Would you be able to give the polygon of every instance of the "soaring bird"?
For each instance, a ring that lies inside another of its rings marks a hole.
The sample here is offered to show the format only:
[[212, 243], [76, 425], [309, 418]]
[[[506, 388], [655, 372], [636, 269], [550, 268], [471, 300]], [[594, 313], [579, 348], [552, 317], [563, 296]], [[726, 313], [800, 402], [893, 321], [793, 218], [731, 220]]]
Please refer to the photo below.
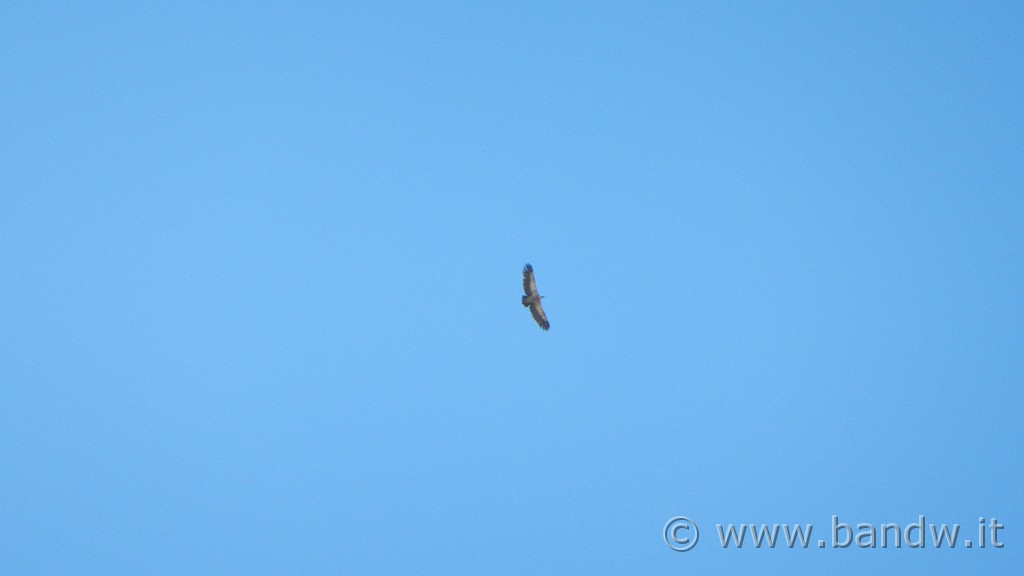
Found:
[[528, 262], [523, 269], [523, 282], [525, 295], [522, 297], [521, 301], [524, 307], [528, 307], [534, 319], [541, 328], [546, 331], [551, 326], [542, 307], [541, 300], [543, 297], [538, 292], [532, 266]]

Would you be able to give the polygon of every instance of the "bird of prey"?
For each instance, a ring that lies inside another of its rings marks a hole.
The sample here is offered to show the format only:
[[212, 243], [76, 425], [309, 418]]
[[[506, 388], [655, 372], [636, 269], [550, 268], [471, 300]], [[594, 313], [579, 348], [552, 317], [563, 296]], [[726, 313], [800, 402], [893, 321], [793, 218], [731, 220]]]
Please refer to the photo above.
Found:
[[521, 299], [523, 306], [529, 308], [532, 316], [539, 326], [545, 331], [549, 329], [550, 325], [541, 304], [542, 297], [538, 292], [535, 280], [532, 266], [528, 262], [523, 269], [523, 282], [525, 295]]

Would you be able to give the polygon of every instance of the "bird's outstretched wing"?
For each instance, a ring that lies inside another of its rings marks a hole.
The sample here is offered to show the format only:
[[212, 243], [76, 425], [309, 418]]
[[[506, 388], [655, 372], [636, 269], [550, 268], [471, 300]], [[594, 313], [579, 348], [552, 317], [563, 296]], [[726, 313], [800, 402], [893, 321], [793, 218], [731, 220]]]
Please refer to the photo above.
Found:
[[537, 290], [532, 265], [528, 263], [523, 267], [523, 281], [524, 291], [527, 297], [531, 297], [537, 295]]
[[543, 330], [547, 330], [550, 328], [550, 324], [542, 307], [539, 301], [538, 303], [531, 304], [529, 308], [532, 316], [537, 323]]

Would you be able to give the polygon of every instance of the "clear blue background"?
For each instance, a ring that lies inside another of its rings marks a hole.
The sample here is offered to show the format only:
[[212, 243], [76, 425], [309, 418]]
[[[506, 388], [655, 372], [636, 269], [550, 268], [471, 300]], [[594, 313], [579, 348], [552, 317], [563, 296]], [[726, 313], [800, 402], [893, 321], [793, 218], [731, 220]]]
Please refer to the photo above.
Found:
[[[233, 3], [221, 4], [5, 2], [0, 10], [0, 568], [3, 574], [636, 574], [1005, 573], [1024, 564], [1024, 426], [1024, 4], [1017, 2], [832, 3]], [[980, 517], [999, 518], [1005, 549], [721, 549], [714, 523], [811, 523], [826, 540], [833, 513], [849, 523], [957, 522], [971, 539]], [[522, 265], [533, 263], [552, 328], [542, 333], [519, 303]], [[703, 528], [696, 550], [673, 553], [661, 538], [666, 520], [686, 514]]]

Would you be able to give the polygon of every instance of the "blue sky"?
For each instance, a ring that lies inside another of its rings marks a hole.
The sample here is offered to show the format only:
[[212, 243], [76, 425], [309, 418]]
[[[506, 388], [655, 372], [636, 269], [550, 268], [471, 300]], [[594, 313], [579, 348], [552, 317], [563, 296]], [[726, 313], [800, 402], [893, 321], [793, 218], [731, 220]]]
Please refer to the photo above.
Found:
[[[1024, 3], [734, 3], [66, 3], [13, 2], [0, 5], [0, 571], [6, 574], [680, 574], [684, 573], [863, 574], [877, 570], [961, 574], [1021, 566], [1024, 340]], [[715, 524], [813, 524], [813, 539], [829, 539], [833, 514], [843, 523], [960, 523], [962, 539], [975, 536], [979, 517], [999, 519], [1003, 549], [722, 548]], [[542, 333], [519, 303], [523, 264], [532, 262], [552, 328]], [[666, 521], [682, 514], [701, 527], [697, 547], [673, 553], [662, 537]]]

